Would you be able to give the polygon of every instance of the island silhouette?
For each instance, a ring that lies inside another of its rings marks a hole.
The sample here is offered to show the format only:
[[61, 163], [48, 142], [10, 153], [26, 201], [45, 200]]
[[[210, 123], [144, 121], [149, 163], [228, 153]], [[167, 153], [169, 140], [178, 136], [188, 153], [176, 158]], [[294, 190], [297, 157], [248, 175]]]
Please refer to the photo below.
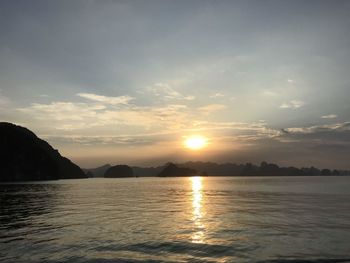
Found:
[[127, 165], [116, 165], [111, 167], [110, 167], [105, 171], [104, 176], [104, 177], [109, 178], [128, 177], [133, 177], [134, 175], [132, 168]]
[[270, 163], [263, 161], [259, 166], [251, 163], [242, 164], [228, 163], [220, 164], [212, 162], [203, 162], [169, 163], [155, 167], [145, 167], [129, 166], [125, 164], [112, 165], [108, 164], [96, 168], [82, 169], [67, 158], [64, 157], [47, 142], [37, 137], [33, 132], [26, 128], [7, 122], [0, 122], [0, 181], [4, 182], [19, 181], [51, 180], [66, 179], [75, 179], [99, 177], [112, 178], [139, 177], [148, 177], [152, 176], [163, 177], [206, 176], [328, 176], [349, 175], [350, 171], [343, 170], [319, 169], [312, 166], [300, 168], [292, 167], [280, 167], [276, 164]]

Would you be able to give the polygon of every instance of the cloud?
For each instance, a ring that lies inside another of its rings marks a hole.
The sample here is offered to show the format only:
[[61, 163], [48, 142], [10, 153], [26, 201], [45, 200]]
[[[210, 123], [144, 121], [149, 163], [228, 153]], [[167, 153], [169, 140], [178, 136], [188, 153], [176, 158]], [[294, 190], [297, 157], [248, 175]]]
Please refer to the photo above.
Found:
[[132, 100], [135, 98], [128, 96], [109, 97], [101, 95], [99, 95], [91, 93], [78, 93], [77, 96], [90, 100], [94, 101], [108, 104], [112, 105], [127, 104]]
[[[206, 120], [206, 116], [213, 112], [225, 109], [225, 105], [221, 104], [210, 104], [199, 108], [195, 108], [182, 104], [168, 104], [159, 106], [140, 106], [133, 104], [127, 104], [120, 107], [116, 108], [109, 104], [103, 104], [102, 100], [98, 98], [98, 101], [93, 100], [86, 102], [67, 102], [33, 103], [26, 107], [18, 108], [17, 111], [24, 114], [27, 124], [34, 125], [39, 125], [40, 129], [45, 130], [45, 135], [49, 136], [64, 137], [69, 135], [77, 138], [84, 137], [92, 138], [90, 143], [104, 143], [100, 141], [94, 135], [98, 134], [102, 137], [116, 137], [112, 134], [126, 134], [127, 137], [139, 135], [172, 133], [173, 134], [185, 134], [191, 132], [201, 131], [216, 134], [224, 135], [228, 133], [233, 134], [238, 138], [240, 137], [241, 142], [258, 139], [262, 137], [271, 138], [278, 135], [278, 131], [265, 127], [268, 125], [263, 121], [254, 123], [228, 122], [214, 122]], [[115, 139], [114, 142], [123, 143], [127, 144], [128, 140]], [[80, 142], [89, 143], [81, 138]], [[104, 101], [106, 101], [105, 96], [102, 96]]]
[[280, 108], [286, 109], [290, 108], [292, 109], [296, 109], [300, 108], [305, 105], [305, 102], [304, 102], [300, 100], [292, 100], [288, 102], [283, 102], [280, 106]]
[[333, 119], [339, 117], [335, 114], [330, 114], [328, 115], [324, 115], [320, 118], [327, 119]]
[[75, 135], [71, 136], [59, 136], [45, 135], [41, 137], [48, 140], [51, 142], [58, 143], [62, 144], [62, 143], [70, 145], [71, 144], [76, 144], [88, 146], [98, 145], [119, 146], [124, 146], [122, 145], [131, 146], [136, 146], [153, 144], [157, 142], [158, 136], [162, 136], [162, 134], [140, 134], [142, 135], [126, 136], [128, 135], [114, 136], [79, 136]]
[[226, 96], [222, 93], [218, 92], [219, 93], [215, 93], [211, 95], [210, 94], [210, 98], [220, 98]]
[[208, 104], [210, 105], [203, 106], [198, 108], [199, 111], [205, 114], [210, 114], [214, 112], [222, 110], [226, 108], [226, 105], [220, 104]]
[[270, 90], [263, 90], [262, 95], [265, 96], [270, 97], [274, 97], [278, 96], [278, 93], [275, 92]]
[[185, 96], [184, 99], [187, 100], [194, 100], [195, 98], [195, 96], [189, 95], [190, 96]]
[[280, 106], [280, 108], [290, 108], [290, 105], [286, 103], [282, 103]]
[[[25, 114], [26, 119], [30, 122], [38, 121], [41, 126], [48, 126], [47, 128], [53, 130], [80, 131], [92, 128], [98, 128], [107, 132], [112, 129], [130, 127], [135, 127], [134, 133], [139, 129], [160, 129], [165, 130], [169, 129], [182, 128], [188, 126], [193, 117], [186, 105], [178, 104], [171, 104], [160, 106], [141, 106], [123, 103], [122, 107], [114, 108], [116, 101], [106, 103], [107, 100], [105, 96], [97, 96], [98, 103], [95, 99], [87, 103], [75, 102], [52, 102], [47, 104], [41, 103], [32, 103], [27, 107], [17, 108], [18, 112]], [[91, 132], [97, 132], [92, 130]], [[95, 96], [90, 97], [95, 98]]]
[[243, 152], [249, 152], [249, 156], [253, 156], [257, 151], [269, 151], [279, 157], [277, 153], [284, 152], [288, 158], [288, 153], [297, 153], [307, 152], [320, 147], [326, 151], [331, 152], [345, 145], [350, 145], [350, 122], [336, 122], [332, 124], [288, 127], [281, 129], [269, 126], [266, 121], [249, 122], [215, 121], [208, 120], [208, 114], [222, 110], [227, 107], [223, 104], [210, 104], [199, 107], [188, 105], [180, 101], [166, 101], [162, 104], [146, 106], [136, 104], [137, 101], [127, 100], [120, 104], [115, 101], [111, 102], [110, 98], [121, 98], [119, 97], [110, 97], [88, 93], [80, 93], [79, 97], [88, 99], [82, 102], [66, 101], [59, 101], [48, 103], [33, 103], [28, 106], [17, 109], [24, 121], [24, 126], [35, 127], [40, 137], [42, 135], [55, 145], [62, 145], [68, 149], [72, 149], [78, 145], [113, 149], [113, 146], [131, 149], [135, 146], [134, 155], [138, 156], [138, 151], [148, 151], [149, 147], [161, 145], [169, 149], [177, 149], [178, 141], [185, 135], [195, 133], [207, 135], [213, 142], [211, 149], [225, 151], [237, 147]]
[[0, 107], [2, 107], [6, 106], [10, 104], [10, 99], [7, 97], [2, 95], [1, 92], [1, 88], [0, 90]]
[[[69, 148], [78, 145], [103, 149], [118, 147], [125, 149], [135, 149], [130, 155], [138, 156], [139, 152], [148, 151], [150, 147], [161, 145], [170, 149], [175, 149], [182, 137], [187, 134], [198, 133], [207, 135], [213, 143], [212, 150], [219, 146], [220, 152], [231, 151], [233, 146], [239, 149], [239, 154], [247, 153], [247, 158], [242, 161], [252, 161], [256, 157], [261, 161], [267, 153], [275, 161], [292, 156], [308, 156], [308, 154], [319, 154], [317, 158], [321, 158], [321, 153], [313, 149], [319, 149], [326, 153], [333, 153], [340, 150], [346, 154], [348, 148], [344, 149], [346, 145], [350, 146], [350, 122], [339, 122], [323, 125], [317, 125], [279, 129], [271, 127], [264, 121], [250, 122], [238, 122], [224, 121], [220, 122], [210, 121], [206, 118], [206, 114], [224, 109], [226, 105], [218, 104], [211, 104], [196, 108], [181, 104], [170, 104], [159, 106], [140, 106], [133, 104], [129, 104], [116, 108], [109, 104], [105, 105], [99, 101], [90, 100], [86, 102], [54, 102], [46, 104], [34, 103], [27, 107], [18, 109], [21, 113], [25, 113], [28, 117], [27, 121], [32, 123], [38, 120], [40, 124], [46, 125], [46, 131], [37, 134], [54, 144]], [[226, 152], [225, 158], [230, 158], [238, 155], [230, 155]]]
[[156, 83], [152, 86], [147, 88], [147, 90], [151, 92], [154, 95], [158, 97], [164, 98], [166, 100], [175, 100], [173, 99], [182, 100], [194, 100], [195, 98], [195, 96], [191, 95], [184, 95], [172, 88], [169, 84], [161, 82], [157, 82], [159, 83]]
[[298, 127], [282, 129], [284, 130], [291, 134], [306, 134], [322, 132], [335, 131], [349, 131], [350, 129], [350, 122], [340, 122], [342, 123], [337, 123], [322, 125], [317, 125], [306, 127]]
[[60, 133], [60, 135], [54, 134], [45, 134], [41, 136], [54, 143], [70, 145], [77, 144], [87, 146], [94, 146], [98, 145], [103, 146], [137, 146], [161, 144], [165, 142], [169, 142], [172, 143], [179, 138], [182, 138], [184, 134], [190, 134], [194, 132], [200, 132], [206, 134], [211, 134], [210, 138], [217, 142], [232, 143], [237, 143], [243, 145], [262, 140], [275, 138], [279, 133], [278, 131], [268, 128], [265, 122], [246, 123], [240, 122], [211, 122], [204, 121], [198, 122], [191, 128], [189, 123], [179, 129], [172, 129], [157, 131], [153, 131], [139, 132], [135, 134], [102, 135], [81, 135], [77, 134], [69, 135]]
[[207, 122], [203, 121], [198, 123], [197, 124], [194, 130], [197, 131], [214, 131], [220, 138], [228, 135], [229, 134], [232, 139], [235, 140], [239, 139], [240, 143], [248, 140], [247, 138], [249, 137], [249, 140], [256, 140], [263, 138], [273, 138], [277, 137], [281, 135], [281, 131], [271, 128], [269, 128], [266, 122], [262, 121], [249, 123], [245, 122]]
[[25, 113], [34, 118], [40, 120], [45, 120], [49, 123], [55, 122], [70, 121], [75, 122], [72, 124], [78, 125], [78, 121], [91, 121], [91, 125], [97, 122], [92, 121], [97, 117], [97, 111], [105, 108], [103, 105], [91, 105], [84, 103], [62, 102], [53, 102], [49, 104], [32, 103], [29, 107], [23, 108], [18, 108], [17, 110], [23, 113]]

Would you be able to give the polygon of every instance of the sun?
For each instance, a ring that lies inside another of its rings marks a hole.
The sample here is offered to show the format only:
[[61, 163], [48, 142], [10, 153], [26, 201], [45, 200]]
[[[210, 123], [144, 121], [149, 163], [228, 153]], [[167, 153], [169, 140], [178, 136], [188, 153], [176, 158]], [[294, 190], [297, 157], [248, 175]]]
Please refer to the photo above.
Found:
[[196, 136], [192, 136], [185, 139], [184, 143], [185, 147], [190, 149], [193, 150], [198, 150], [203, 148], [207, 146], [208, 142], [208, 140], [207, 138], [203, 136], [195, 135]]

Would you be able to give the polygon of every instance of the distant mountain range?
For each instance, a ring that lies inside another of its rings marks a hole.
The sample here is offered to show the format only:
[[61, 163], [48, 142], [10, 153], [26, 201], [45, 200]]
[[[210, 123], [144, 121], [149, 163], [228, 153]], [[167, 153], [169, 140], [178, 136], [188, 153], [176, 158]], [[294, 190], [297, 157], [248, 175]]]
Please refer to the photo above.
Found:
[[198, 172], [194, 169], [193, 169], [186, 167], [180, 167], [172, 163], [170, 163], [166, 165], [158, 175], [160, 177], [179, 177], [190, 176], [194, 176], [198, 175]]
[[[210, 162], [187, 162], [178, 164], [168, 163], [161, 166], [144, 168], [146, 167], [139, 167], [135, 166], [131, 167], [133, 174], [130, 174], [130, 177], [153, 177], [160, 176], [158, 177], [192, 176], [196, 175], [205, 176], [327, 176], [350, 175], [350, 171], [324, 169], [320, 169], [313, 167], [304, 168], [288, 167], [280, 167], [275, 164], [263, 162], [259, 165], [255, 165], [250, 163], [242, 164], [227, 163], [221, 164]], [[91, 177], [101, 177], [101, 172], [97, 176], [92, 172], [97, 169], [100, 172], [104, 168], [106, 172], [110, 165], [104, 165], [104, 166], [92, 169], [85, 169], [85, 171], [89, 172]], [[126, 177], [124, 176], [113, 176], [116, 177]]]
[[320, 169], [313, 167], [305, 167], [301, 168], [291, 167], [280, 167], [276, 164], [270, 163], [263, 161], [260, 165], [256, 165], [251, 163], [241, 164], [228, 163], [220, 164], [215, 163], [211, 162], [188, 162], [178, 165], [181, 166], [191, 168], [197, 170], [199, 173], [214, 176], [317, 176], [322, 175], [326, 176], [337, 175], [349, 175], [350, 171], [345, 171], [325, 169]]

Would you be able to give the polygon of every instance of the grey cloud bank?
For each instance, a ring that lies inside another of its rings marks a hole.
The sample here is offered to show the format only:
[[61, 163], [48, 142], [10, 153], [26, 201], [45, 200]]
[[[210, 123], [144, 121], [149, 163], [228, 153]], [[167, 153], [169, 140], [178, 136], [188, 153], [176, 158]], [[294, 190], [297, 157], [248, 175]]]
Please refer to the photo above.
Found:
[[[115, 162], [122, 157], [138, 164], [162, 162], [161, 155], [181, 159], [205, 159], [235, 161], [257, 161], [266, 160], [287, 165], [314, 165], [350, 169], [346, 156], [350, 153], [349, 139], [350, 103], [350, 5], [349, 1], [292, 1], [45, 1], [0, 1], [0, 120], [21, 124], [44, 136], [65, 154], [85, 166], [100, 164], [104, 161]], [[205, 133], [212, 141], [212, 149], [200, 155], [190, 155], [180, 150], [182, 137], [192, 133]], [[146, 151], [154, 151], [154, 159], [146, 159]], [[94, 157], [92, 149], [99, 149]]]

